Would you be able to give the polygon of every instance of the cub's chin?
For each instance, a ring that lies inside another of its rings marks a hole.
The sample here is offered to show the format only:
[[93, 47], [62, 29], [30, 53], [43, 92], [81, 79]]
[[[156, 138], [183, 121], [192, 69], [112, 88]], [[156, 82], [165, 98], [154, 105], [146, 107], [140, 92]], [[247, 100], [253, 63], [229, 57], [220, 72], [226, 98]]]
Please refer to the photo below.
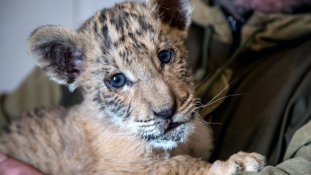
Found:
[[173, 128], [170, 128], [162, 135], [156, 138], [148, 140], [149, 144], [155, 148], [170, 150], [176, 147], [177, 147], [178, 143], [187, 141], [187, 136], [193, 132], [193, 124], [192, 122], [188, 122], [186, 123], [182, 123], [178, 125], [174, 126], [171, 127]]

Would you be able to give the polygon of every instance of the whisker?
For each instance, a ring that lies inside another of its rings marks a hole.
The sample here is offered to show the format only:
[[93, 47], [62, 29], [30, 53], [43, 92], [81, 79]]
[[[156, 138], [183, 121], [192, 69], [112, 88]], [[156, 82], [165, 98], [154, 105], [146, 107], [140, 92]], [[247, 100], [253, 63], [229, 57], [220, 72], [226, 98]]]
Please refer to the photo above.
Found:
[[205, 121], [197, 111], [193, 111], [199, 116], [198, 118], [201, 122], [202, 124], [208, 127], [208, 128], [211, 132], [212, 133], [213, 133], [212, 129], [209, 125], [207, 121]]
[[225, 88], [222, 88], [224, 89], [220, 92], [213, 98], [207, 103], [210, 103], [211, 102], [224, 92], [224, 90], [226, 90], [230, 85], [236, 81], [236, 79], [234, 80], [228, 84]]
[[205, 106], [206, 107], [215, 103], [225, 98], [230, 97], [238, 96], [243, 95], [248, 95], [246, 93], [244, 94], [238, 94], [228, 95], [220, 98], [212, 102], [210, 102], [203, 106]]
[[199, 84], [194, 87], [194, 89], [195, 89], [205, 82], [210, 76], [211, 75], [207, 75]]
[[223, 125], [223, 123], [219, 123], [211, 122], [206, 122], [210, 125]]

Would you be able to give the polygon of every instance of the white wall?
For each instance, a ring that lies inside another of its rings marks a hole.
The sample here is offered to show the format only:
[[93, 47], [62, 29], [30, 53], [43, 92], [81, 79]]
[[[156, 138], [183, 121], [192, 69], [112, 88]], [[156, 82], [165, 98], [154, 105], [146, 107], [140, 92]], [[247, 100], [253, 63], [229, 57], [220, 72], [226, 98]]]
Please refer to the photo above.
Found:
[[34, 63], [27, 53], [27, 39], [30, 33], [37, 27], [48, 24], [60, 25], [76, 29], [85, 20], [98, 10], [104, 7], [109, 7], [119, 0], [0, 0], [0, 77], [0, 93], [13, 91], [34, 67]]

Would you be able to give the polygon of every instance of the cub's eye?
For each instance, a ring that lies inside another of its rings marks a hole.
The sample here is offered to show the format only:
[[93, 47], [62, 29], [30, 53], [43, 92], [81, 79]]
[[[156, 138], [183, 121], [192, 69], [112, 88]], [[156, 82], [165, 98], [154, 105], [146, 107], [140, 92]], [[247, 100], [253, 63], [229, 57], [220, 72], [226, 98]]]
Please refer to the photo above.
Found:
[[163, 50], [158, 53], [158, 57], [162, 63], [168, 63], [172, 60], [173, 56], [173, 52], [168, 50]]
[[118, 74], [116, 74], [112, 76], [110, 80], [107, 80], [107, 83], [111, 86], [116, 87], [114, 88], [119, 88], [123, 86], [124, 86], [124, 85], [127, 81], [127, 80], [124, 74], [120, 73]]

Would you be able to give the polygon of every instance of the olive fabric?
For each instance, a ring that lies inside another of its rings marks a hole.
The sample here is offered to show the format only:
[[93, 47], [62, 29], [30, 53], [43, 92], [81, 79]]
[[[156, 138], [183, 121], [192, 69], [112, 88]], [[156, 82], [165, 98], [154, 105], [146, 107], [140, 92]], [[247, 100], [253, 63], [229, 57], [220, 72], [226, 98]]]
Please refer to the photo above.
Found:
[[46, 106], [59, 105], [62, 95], [61, 86], [50, 80], [43, 70], [36, 68], [31, 73], [21, 84], [16, 90], [9, 94], [4, 94], [0, 95], [0, 130], [8, 124], [13, 120], [18, 118], [22, 113], [33, 109], [37, 107]]
[[5, 95], [3, 94], [4, 95], [0, 95], [0, 133], [2, 129], [9, 124], [9, 119], [5, 113], [4, 115], [4, 107], [3, 107]]
[[280, 164], [275, 167], [271, 166], [267, 166], [262, 170], [258, 173], [250, 172], [246, 172], [236, 173], [236, 175], [307, 175], [311, 174], [310, 159], [305, 157], [299, 157], [291, 159], [290, 159]]
[[[197, 96], [202, 99], [203, 104], [214, 104], [205, 108], [200, 111], [201, 116], [211, 123], [215, 140], [215, 149], [211, 161], [219, 159], [225, 160], [238, 151], [258, 152], [266, 156], [268, 165], [260, 174], [311, 174], [311, 147], [308, 138], [311, 128], [308, 127], [311, 115], [311, 14], [265, 14], [254, 11], [240, 28], [240, 40], [237, 47], [232, 51], [233, 45], [237, 44], [233, 36], [231, 18], [227, 16], [223, 9], [215, 6], [211, 7], [199, 0], [192, 0], [194, 7], [193, 23], [190, 29], [188, 43], [190, 62], [196, 76], [196, 70], [202, 69], [203, 62], [208, 62], [205, 70], [208, 78], [201, 77], [198, 81]], [[211, 36], [206, 37], [206, 30], [213, 29]], [[209, 40], [208, 45], [204, 44], [205, 40]], [[211, 88], [202, 88], [202, 86]], [[207, 93], [207, 96], [201, 95]]]
[[5, 127], [13, 120], [17, 119], [24, 112], [26, 112], [38, 107], [49, 106], [57, 106], [70, 107], [83, 101], [83, 97], [81, 93], [77, 90], [70, 92], [67, 86], [58, 84], [51, 80], [49, 78], [43, 70], [35, 68], [20, 85], [16, 90], [11, 93], [5, 94], [0, 94], [0, 131]]
[[285, 160], [295, 157], [304, 157], [310, 155], [311, 145], [311, 121], [308, 122], [308, 123], [299, 129], [297, 131], [294, 135], [291, 141], [285, 154], [284, 159]]

